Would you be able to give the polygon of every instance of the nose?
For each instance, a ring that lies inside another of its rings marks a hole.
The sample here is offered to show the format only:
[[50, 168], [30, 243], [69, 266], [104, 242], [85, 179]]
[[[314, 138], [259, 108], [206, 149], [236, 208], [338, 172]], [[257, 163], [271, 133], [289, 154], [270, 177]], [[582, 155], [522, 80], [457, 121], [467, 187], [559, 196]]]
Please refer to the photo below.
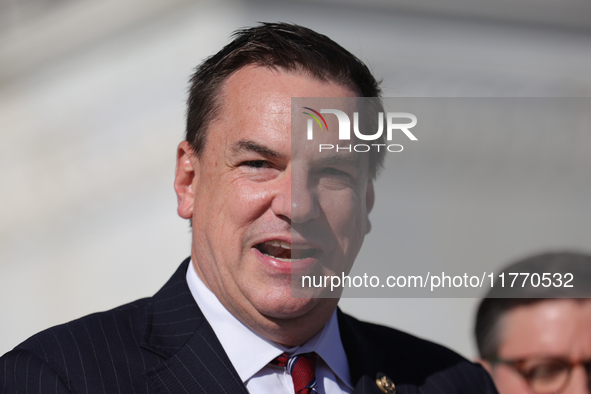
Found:
[[299, 171], [293, 171], [291, 179], [291, 218], [294, 223], [303, 223], [318, 217], [320, 211], [315, 188], [310, 183], [310, 179], [306, 171], [301, 170]]
[[282, 216], [288, 218], [291, 223], [303, 223], [316, 218], [319, 216], [319, 209], [315, 193], [309, 182], [309, 177], [304, 171], [293, 171], [290, 169], [286, 172], [286, 176], [282, 181], [272, 203], [272, 210], [278, 216]]

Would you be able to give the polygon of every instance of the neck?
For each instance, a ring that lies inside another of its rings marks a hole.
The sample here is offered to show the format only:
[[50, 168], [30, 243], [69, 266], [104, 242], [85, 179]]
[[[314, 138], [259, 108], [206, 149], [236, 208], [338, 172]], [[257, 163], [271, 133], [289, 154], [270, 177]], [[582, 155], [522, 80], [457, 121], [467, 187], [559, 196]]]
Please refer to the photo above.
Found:
[[280, 319], [267, 317], [267, 324], [254, 326], [245, 323], [251, 329], [266, 339], [286, 347], [293, 347], [303, 345], [323, 329], [330, 319], [336, 308], [339, 299], [325, 299], [324, 301], [331, 301], [323, 303], [316, 308], [305, 315], [296, 318], [288, 319]]

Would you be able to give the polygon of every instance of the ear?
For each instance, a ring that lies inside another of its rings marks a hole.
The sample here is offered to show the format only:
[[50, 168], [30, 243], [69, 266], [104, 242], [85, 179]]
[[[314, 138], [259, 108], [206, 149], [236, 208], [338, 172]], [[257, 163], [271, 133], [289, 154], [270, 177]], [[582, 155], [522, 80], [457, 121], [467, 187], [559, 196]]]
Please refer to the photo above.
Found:
[[194, 154], [192, 149], [187, 141], [182, 141], [177, 148], [176, 168], [175, 175], [174, 188], [177, 195], [178, 208], [177, 209], [179, 216], [185, 219], [191, 219], [193, 214], [193, 209], [195, 197], [195, 191], [198, 171], [199, 169], [199, 160]]
[[367, 214], [366, 222], [367, 220], [366, 229], [366, 234], [368, 234], [371, 230], [371, 223], [369, 219], [369, 214], [373, 208], [375, 201], [375, 193], [374, 189], [373, 180], [369, 178], [366, 190], [366, 216]]

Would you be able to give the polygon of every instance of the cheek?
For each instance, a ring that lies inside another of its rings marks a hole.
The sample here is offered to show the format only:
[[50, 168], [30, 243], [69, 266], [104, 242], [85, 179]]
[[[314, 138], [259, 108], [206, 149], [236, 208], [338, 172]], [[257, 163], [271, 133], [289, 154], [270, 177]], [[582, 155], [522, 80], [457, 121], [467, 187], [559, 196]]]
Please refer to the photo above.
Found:
[[532, 393], [528, 386], [524, 379], [519, 376], [516, 372], [506, 367], [502, 366], [498, 366], [494, 371], [492, 375], [494, 382], [497, 387], [499, 394], [527, 394]]
[[332, 230], [341, 238], [352, 239], [357, 238], [365, 234], [364, 228], [365, 222], [363, 219], [366, 215], [362, 199], [357, 194], [350, 190], [346, 190], [337, 194], [333, 193], [329, 195], [321, 195], [319, 199], [319, 203], [324, 214]]
[[269, 208], [272, 201], [272, 197], [267, 187], [260, 185], [244, 182], [236, 182], [233, 187], [224, 198], [226, 199], [227, 209], [231, 221], [237, 224], [244, 224], [252, 222], [264, 214]]
[[194, 228], [202, 228], [201, 232], [194, 232], [194, 234], [202, 234], [208, 238], [207, 242], [214, 243], [224, 242], [227, 248], [231, 248], [229, 241], [233, 239], [232, 235], [241, 233], [262, 211], [266, 195], [263, 190], [258, 189], [238, 180], [230, 180], [223, 174], [209, 177], [210, 181], [201, 185], [196, 197], [194, 209]]

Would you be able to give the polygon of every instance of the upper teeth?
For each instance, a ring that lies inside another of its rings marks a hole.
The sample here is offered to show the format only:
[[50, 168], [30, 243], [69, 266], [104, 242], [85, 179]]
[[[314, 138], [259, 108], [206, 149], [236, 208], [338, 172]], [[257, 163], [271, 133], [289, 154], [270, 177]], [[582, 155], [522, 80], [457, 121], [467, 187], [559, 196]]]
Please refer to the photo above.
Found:
[[305, 249], [309, 249], [311, 248], [307, 245], [293, 245], [290, 243], [283, 241], [278, 240], [275, 240], [266, 242], [268, 244], [274, 247], [280, 247], [282, 248], [291, 250], [292, 249], [301, 250]]

